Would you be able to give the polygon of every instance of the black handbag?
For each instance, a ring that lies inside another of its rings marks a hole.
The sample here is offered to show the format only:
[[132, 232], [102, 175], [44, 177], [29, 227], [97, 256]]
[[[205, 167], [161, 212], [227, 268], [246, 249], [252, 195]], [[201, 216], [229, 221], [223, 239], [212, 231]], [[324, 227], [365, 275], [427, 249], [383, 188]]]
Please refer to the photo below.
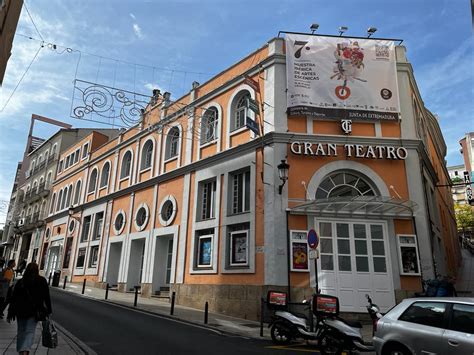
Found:
[[42, 345], [47, 348], [56, 348], [58, 344], [58, 337], [56, 329], [53, 324], [53, 323], [50, 319], [46, 319], [46, 320], [42, 322], [43, 329], [42, 330]]

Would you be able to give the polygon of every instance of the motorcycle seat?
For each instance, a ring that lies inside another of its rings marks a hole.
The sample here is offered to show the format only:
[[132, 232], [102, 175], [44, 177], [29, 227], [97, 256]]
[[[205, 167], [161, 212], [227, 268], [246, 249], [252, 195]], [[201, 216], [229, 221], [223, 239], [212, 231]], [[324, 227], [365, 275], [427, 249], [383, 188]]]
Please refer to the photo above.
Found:
[[347, 320], [341, 319], [344, 323], [351, 327], [357, 328], [361, 328], [363, 327], [361, 323], [358, 321]]

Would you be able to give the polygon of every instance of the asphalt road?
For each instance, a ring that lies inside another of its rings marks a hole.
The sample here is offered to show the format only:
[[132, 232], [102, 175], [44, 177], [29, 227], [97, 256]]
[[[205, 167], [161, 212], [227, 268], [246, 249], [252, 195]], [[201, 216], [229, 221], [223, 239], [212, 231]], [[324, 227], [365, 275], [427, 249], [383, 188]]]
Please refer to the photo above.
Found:
[[221, 334], [208, 329], [174, 321], [169, 319], [117, 306], [67, 293], [51, 288], [51, 293], [53, 308], [53, 319], [99, 354], [158, 354], [162, 355], [171, 354], [217, 354], [221, 355], [244, 354], [292, 354], [314, 350], [306, 347], [299, 349], [295, 345], [288, 348], [273, 347], [272, 342]]

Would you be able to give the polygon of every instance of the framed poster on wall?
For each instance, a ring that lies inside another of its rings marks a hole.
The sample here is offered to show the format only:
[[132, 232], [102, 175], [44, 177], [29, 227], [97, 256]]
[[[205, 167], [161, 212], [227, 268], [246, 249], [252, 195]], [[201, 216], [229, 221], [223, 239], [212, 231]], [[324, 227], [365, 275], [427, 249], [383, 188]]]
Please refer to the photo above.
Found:
[[290, 252], [291, 254], [291, 271], [309, 272], [308, 252], [307, 235], [307, 231], [296, 231], [294, 230], [290, 232], [291, 238], [290, 242], [291, 246]]

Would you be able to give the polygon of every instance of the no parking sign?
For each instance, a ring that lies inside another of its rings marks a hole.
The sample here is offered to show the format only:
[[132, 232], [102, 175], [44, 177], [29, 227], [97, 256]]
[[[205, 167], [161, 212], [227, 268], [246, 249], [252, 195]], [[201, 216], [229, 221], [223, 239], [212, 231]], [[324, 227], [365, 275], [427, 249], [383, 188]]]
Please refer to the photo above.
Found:
[[311, 249], [315, 249], [318, 247], [319, 243], [319, 238], [315, 230], [314, 229], [310, 229], [307, 236], [307, 240], [308, 244]]

